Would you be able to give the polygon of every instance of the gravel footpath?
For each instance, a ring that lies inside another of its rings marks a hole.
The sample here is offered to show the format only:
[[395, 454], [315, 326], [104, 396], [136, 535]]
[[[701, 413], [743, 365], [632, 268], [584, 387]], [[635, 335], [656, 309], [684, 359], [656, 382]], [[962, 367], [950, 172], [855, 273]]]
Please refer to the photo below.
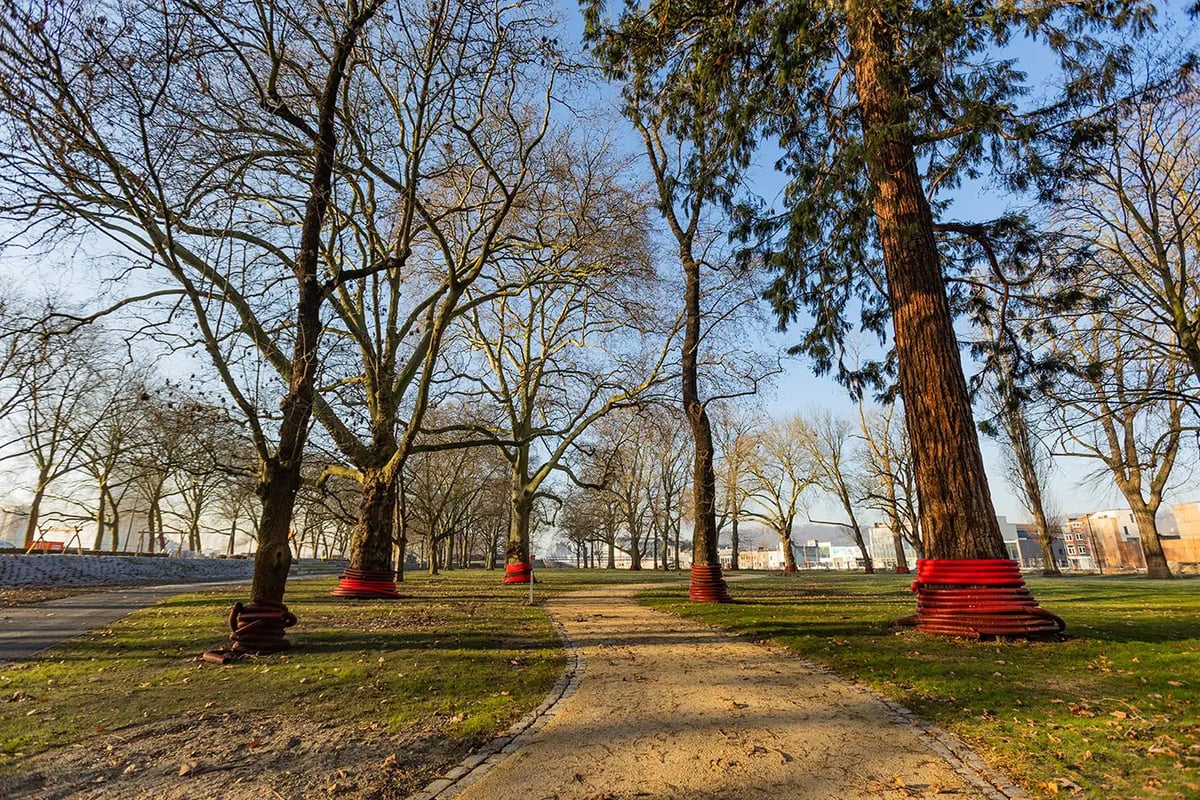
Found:
[[618, 586], [568, 593], [545, 604], [576, 651], [583, 675], [570, 681], [573, 689], [503, 749], [506, 753], [483, 759], [478, 755], [413, 797], [465, 800], [623, 800], [627, 798], [669, 798], [673, 800], [766, 798], [780, 800], [935, 797], [1013, 799], [1026, 796], [990, 770], [954, 737], [926, 725], [897, 706], [789, 654], [638, 605], [631, 598], [638, 587]]

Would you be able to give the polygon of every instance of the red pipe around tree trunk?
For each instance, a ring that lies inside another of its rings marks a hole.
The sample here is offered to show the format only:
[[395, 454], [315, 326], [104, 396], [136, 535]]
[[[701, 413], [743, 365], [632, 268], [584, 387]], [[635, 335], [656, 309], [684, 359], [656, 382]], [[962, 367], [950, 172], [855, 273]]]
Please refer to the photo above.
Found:
[[690, 575], [690, 581], [689, 600], [696, 602], [732, 602], [726, 583], [722, 576], [722, 568], [718, 565], [692, 565]]
[[897, 621], [898, 625], [914, 626], [926, 633], [974, 638], [995, 637], [1026, 637], [1056, 635], [1066, 629], [1062, 619], [1040, 607], [1024, 584], [1017, 561], [1006, 559], [918, 559], [918, 579], [910, 587], [917, 595], [917, 614]]
[[507, 563], [505, 570], [505, 575], [503, 579], [503, 583], [508, 584], [528, 584], [531, 579], [533, 564], [528, 562]]
[[343, 572], [338, 585], [330, 593], [338, 597], [356, 599], [396, 599], [400, 597], [396, 590], [394, 575], [393, 571], [367, 571], [348, 568]]

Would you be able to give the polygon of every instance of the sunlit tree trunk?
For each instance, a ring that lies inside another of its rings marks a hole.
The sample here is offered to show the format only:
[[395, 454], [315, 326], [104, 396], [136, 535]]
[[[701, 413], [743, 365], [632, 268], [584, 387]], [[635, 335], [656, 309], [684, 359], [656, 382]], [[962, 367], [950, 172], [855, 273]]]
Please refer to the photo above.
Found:
[[932, 214], [920, 177], [905, 102], [894, 31], [886, 23], [880, 3], [855, 0], [847, 4], [847, 24], [877, 226], [885, 266], [893, 321], [900, 387], [913, 454], [926, 556], [935, 559], [1008, 558], [994, 512], [970, 405], [934, 235]]

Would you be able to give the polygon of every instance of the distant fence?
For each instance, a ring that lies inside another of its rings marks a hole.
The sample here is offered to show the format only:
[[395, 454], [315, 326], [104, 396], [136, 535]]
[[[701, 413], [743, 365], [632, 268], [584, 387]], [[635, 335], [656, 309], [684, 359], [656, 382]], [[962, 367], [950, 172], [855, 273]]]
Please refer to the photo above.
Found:
[[[253, 559], [228, 559], [137, 557], [118, 555], [66, 555], [42, 553], [35, 555], [0, 555], [0, 586], [56, 585], [97, 586], [119, 584], [160, 584], [220, 581], [251, 580], [253, 573]], [[293, 561], [292, 575], [317, 574], [337, 574], [345, 567], [346, 561], [324, 562], [312, 559]]]

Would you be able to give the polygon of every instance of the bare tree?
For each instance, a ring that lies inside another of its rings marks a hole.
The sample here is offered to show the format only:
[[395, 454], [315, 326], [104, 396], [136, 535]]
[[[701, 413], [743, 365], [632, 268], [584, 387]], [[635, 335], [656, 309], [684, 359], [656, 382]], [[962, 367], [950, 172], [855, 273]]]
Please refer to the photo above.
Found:
[[0, 447], [4, 460], [33, 461], [34, 475], [23, 547], [31, 547], [37, 538], [43, 503], [52, 484], [80, 468], [84, 460], [84, 448], [97, 427], [104, 422], [104, 409], [89, 401], [94, 393], [98, 395], [104, 385], [105, 356], [101, 342], [90, 334], [57, 335], [44, 331], [33, 338], [24, 357], [28, 359], [14, 411], [6, 421], [10, 424], [11, 438]]
[[120, 507], [131, 481], [130, 467], [134, 452], [142, 444], [141, 435], [147, 425], [141, 401], [147, 393], [147, 376], [144, 370], [118, 368], [103, 377], [102, 381], [83, 397], [83, 402], [92, 407], [86, 416], [97, 418], [96, 425], [78, 432], [85, 437], [79, 444], [82, 470], [94, 484], [95, 502], [93, 517], [96, 526], [92, 549], [101, 550], [106, 532], [110, 535], [111, 550], [116, 551], [120, 546]]
[[[996, 376], [984, 392], [984, 396], [993, 410], [994, 417], [981, 423], [981, 429], [1003, 445], [1005, 477], [1033, 519], [1043, 555], [1043, 574], [1048, 577], [1062, 576], [1053, 549], [1053, 537], [1047, 505], [1048, 499], [1048, 486], [1054, 467], [1052, 454], [1030, 420], [1026, 409], [1027, 401], [1014, 387], [1015, 377], [1010, 369], [1007, 374]], [[1000, 361], [1003, 365], [1007, 360], [1001, 355]]]
[[[489, 547], [493, 566], [496, 550], [497, 518], [507, 523], [508, 492], [502, 489], [509, 485], [506, 465], [494, 448], [482, 446], [471, 448], [451, 447], [436, 449], [426, 436], [423, 447], [406, 461], [404, 483], [404, 532], [407, 540], [420, 540], [431, 574], [456, 566], [454, 555], [458, 553], [458, 564], [469, 564], [472, 555], [479, 555], [487, 564]], [[487, 525], [486, 536], [473, 535], [480, 525]], [[445, 413], [438, 415], [445, 422]], [[442, 442], [453, 442], [442, 437]]]
[[[1184, 360], [1189, 365], [1193, 387], [1200, 376], [1200, 127], [1200, 90], [1193, 70], [1162, 78], [1160, 87], [1141, 101], [1116, 107], [1106, 113], [1112, 129], [1104, 146], [1088, 154], [1079, 165], [1081, 180], [1059, 200], [1055, 214], [1066, 233], [1082, 240], [1097, 254], [1089, 263], [1089, 282], [1100, 292], [1120, 297], [1122, 313], [1112, 318], [1133, 345]], [[1163, 53], [1152, 48], [1149, 59], [1160, 59]]]
[[749, 500], [746, 516], [764, 524], [780, 537], [787, 572], [796, 572], [796, 564], [791, 539], [795, 518], [801, 510], [801, 500], [805, 492], [817, 482], [817, 476], [803, 443], [803, 422], [797, 415], [784, 420], [776, 420], [758, 437], [749, 468]]
[[822, 523], [844, 528], [850, 532], [860, 552], [866, 573], [874, 574], [874, 564], [860, 525], [855, 507], [864, 493], [865, 476], [858, 472], [861, 458], [857, 458], [853, 450], [852, 424], [827, 410], [820, 410], [813, 413], [810, 418], [799, 417], [795, 419], [794, 430], [813, 468], [814, 485], [835, 497], [847, 521]]
[[525, 209], [561, 165], [553, 156], [555, 91], [563, 64], [555, 45], [551, 16], [542, 4], [497, 5], [471, 0], [400, 8], [376, 31], [348, 83], [353, 100], [351, 148], [345, 154], [344, 190], [333, 199], [332, 228], [322, 250], [327, 270], [342, 277], [330, 295], [334, 348], [328, 359], [314, 413], [349, 465], [341, 474], [359, 481], [364, 492], [351, 545], [350, 568], [382, 578], [392, 575], [398, 481], [420, 435], [423, 418], [430, 407], [443, 347], [459, 314], [539, 279], [540, 275], [519, 275], [512, 284], [496, 279], [483, 286], [479, 279], [500, 274], [497, 264], [522, 260], [539, 245], [537, 223]]
[[672, 568], [671, 552], [673, 552], [673, 569], [680, 569], [681, 528], [685, 512], [685, 496], [691, 464], [688, 451], [687, 431], [684, 427], [685, 421], [676, 414], [674, 408], [666, 407], [663, 414], [658, 416], [658, 422], [641, 445], [650, 450], [655, 461], [654, 472], [655, 479], [647, 489], [650, 495], [649, 509], [650, 521], [655, 539], [660, 545], [658, 564], [664, 570]]
[[1060, 336], [1048, 343], [1058, 357], [1075, 367], [1051, 389], [1051, 397], [1058, 406], [1058, 454], [1096, 460], [1102, 463], [1129, 504], [1136, 522], [1150, 578], [1172, 578], [1158, 535], [1156, 517], [1179, 453], [1186, 404], [1177, 391], [1184, 369], [1183, 361], [1140, 349], [1136, 339], [1112, 324], [1108, 315], [1092, 315], [1070, 320]]
[[883, 513], [891, 534], [899, 573], [909, 572], [904, 546], [905, 541], [910, 544], [919, 558], [923, 557], [923, 544], [920, 536], [914, 473], [911, 454], [905, 429], [895, 417], [898, 406], [897, 401], [879, 409], [868, 409], [860, 397], [858, 406], [861, 435], [866, 446], [863, 455], [864, 470], [867, 480], [866, 505]]
[[728, 402], [716, 404], [713, 417], [714, 445], [716, 449], [716, 468], [718, 499], [716, 519], [718, 536], [727, 524], [730, 531], [731, 561], [730, 569], [739, 569], [739, 554], [740, 544], [739, 527], [748, 498], [747, 479], [755, 445], [762, 421], [757, 414]]
[[[544, 484], [556, 474], [567, 473], [577, 442], [611, 410], [643, 401], [664, 380], [674, 319], [662, 312], [662, 294], [647, 251], [644, 201], [620, 182], [624, 164], [614, 161], [605, 144], [595, 149], [565, 137], [546, 154], [554, 167], [526, 201], [529, 227], [539, 244], [521, 258], [497, 263], [495, 277], [485, 277], [475, 285], [494, 300], [472, 303], [465, 334], [473, 355], [454, 377], [465, 389], [487, 399], [497, 411], [473, 426], [475, 435], [496, 444], [511, 467], [511, 520], [505, 555], [509, 582], [527, 582], [532, 512]], [[501, 291], [505, 284], [522, 286], [519, 290]]]
[[741, 171], [736, 165], [735, 134], [716, 120], [720, 110], [687, 87], [670, 79], [670, 58], [660, 59], [641, 46], [609, 45], [622, 34], [601, 24], [594, 3], [588, 14], [589, 33], [598, 44], [596, 51], [611, 75], [622, 82], [623, 112], [641, 137], [657, 197], [657, 207], [671, 236], [670, 245], [682, 274], [683, 324], [680, 397], [692, 434], [694, 456], [692, 473], [693, 542], [691, 600], [707, 602], [727, 602], [730, 598], [721, 574], [714, 441], [708, 403], [726, 397], [752, 393], [765, 371], [754, 357], [742, 362], [749, 367], [734, 380], [712, 381], [714, 360], [727, 370], [735, 365], [735, 359], [711, 358], [713, 346], [729, 323], [745, 317], [758, 293], [746, 272], [734, 266], [732, 253], [723, 246], [732, 223], [727, 212], [738, 190]]
[[[23, 3], [0, 20], [0, 99], [4, 117], [0, 167], [8, 177], [0, 213], [33, 237], [87, 232], [128, 253], [137, 269], [126, 272], [128, 292], [117, 305], [159, 299], [187, 312], [230, 397], [248, 422], [259, 461], [259, 491], [263, 503], [251, 598], [274, 607], [281, 605], [291, 557], [288, 538], [314, 396], [325, 298], [347, 275], [324, 276], [319, 254], [339, 168], [340, 126], [349, 118], [344, 91], [363, 33], [384, 1], [272, 3], [269, 13], [256, 13], [248, 6], [193, 0], [162, 6], [147, 0], [116, 5]], [[265, 421], [255, 398], [240, 384], [233, 361], [249, 345], [279, 373], [281, 415], [276, 426]], [[258, 650], [286, 647], [281, 627], [279, 637]]]

